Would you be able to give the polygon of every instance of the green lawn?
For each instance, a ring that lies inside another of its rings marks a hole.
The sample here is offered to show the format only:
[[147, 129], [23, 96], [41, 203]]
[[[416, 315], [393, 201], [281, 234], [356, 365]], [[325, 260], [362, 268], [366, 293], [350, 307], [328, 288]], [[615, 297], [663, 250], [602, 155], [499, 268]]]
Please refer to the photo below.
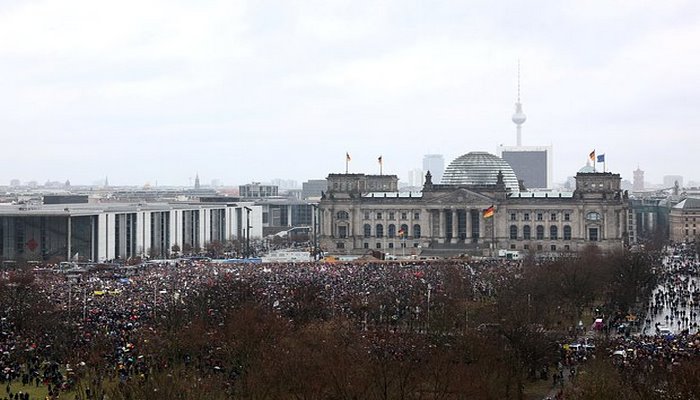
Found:
[[[19, 391], [30, 394], [30, 400], [44, 400], [48, 393], [48, 387], [42, 384], [40, 384], [37, 388], [34, 383], [30, 385], [23, 386], [20, 382], [15, 381], [10, 385], [12, 394], [20, 392]], [[61, 392], [61, 399], [67, 399], [72, 400], [76, 392], [74, 391], [69, 391], [67, 392]], [[2, 385], [0, 388], [0, 398], [4, 398], [7, 394], [6, 389], [6, 385]]]

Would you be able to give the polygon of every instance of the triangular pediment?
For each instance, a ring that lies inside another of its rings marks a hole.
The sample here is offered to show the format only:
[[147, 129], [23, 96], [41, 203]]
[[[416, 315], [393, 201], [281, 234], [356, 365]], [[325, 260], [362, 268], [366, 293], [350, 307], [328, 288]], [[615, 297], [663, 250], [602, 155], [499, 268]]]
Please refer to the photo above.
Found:
[[423, 195], [423, 199], [426, 203], [449, 204], [493, 204], [494, 199], [479, 193], [464, 188], [460, 188], [447, 192], [436, 193], [434, 192], [427, 196], [425, 191]]

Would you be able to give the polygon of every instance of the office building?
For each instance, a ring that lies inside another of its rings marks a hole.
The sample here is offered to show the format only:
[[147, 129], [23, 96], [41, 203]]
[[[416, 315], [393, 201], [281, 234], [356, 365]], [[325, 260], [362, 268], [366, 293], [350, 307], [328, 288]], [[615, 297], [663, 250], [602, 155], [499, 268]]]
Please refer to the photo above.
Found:
[[[440, 154], [426, 154], [423, 158], [423, 166], [421, 175], [423, 176], [426, 172], [430, 171], [435, 181], [440, 182], [442, 178], [445, 167], [444, 157]], [[422, 185], [422, 176], [420, 185]], [[410, 186], [416, 186], [411, 184]]]
[[239, 197], [246, 199], [256, 199], [270, 197], [274, 197], [279, 196], [278, 186], [274, 185], [265, 185], [258, 182], [254, 182], [249, 184], [239, 186]]

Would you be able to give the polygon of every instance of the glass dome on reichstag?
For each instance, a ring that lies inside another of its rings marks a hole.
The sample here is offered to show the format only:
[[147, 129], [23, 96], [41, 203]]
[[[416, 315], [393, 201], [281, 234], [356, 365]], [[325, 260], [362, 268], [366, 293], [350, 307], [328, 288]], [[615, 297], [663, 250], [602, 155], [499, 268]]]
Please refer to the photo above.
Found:
[[590, 162], [587, 162], [587, 164], [578, 170], [578, 173], [594, 173], [596, 172], [593, 166], [591, 166]]
[[496, 184], [499, 171], [503, 174], [503, 178], [506, 188], [510, 189], [512, 193], [519, 193], [519, 187], [518, 180], [515, 173], [509, 164], [501, 158], [486, 152], [471, 152], [457, 158], [451, 162], [444, 172], [441, 183], [443, 184], [466, 185], [487, 185]]

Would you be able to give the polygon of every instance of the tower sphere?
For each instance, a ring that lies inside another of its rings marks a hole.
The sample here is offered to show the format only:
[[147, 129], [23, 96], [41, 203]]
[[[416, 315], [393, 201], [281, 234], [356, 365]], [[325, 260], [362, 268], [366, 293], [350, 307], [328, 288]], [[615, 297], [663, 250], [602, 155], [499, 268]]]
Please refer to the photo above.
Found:
[[512, 116], [512, 120], [515, 124], [519, 125], [523, 124], [526, 120], [526, 115], [522, 112], [522, 108], [519, 102], [516, 106], [516, 111]]

